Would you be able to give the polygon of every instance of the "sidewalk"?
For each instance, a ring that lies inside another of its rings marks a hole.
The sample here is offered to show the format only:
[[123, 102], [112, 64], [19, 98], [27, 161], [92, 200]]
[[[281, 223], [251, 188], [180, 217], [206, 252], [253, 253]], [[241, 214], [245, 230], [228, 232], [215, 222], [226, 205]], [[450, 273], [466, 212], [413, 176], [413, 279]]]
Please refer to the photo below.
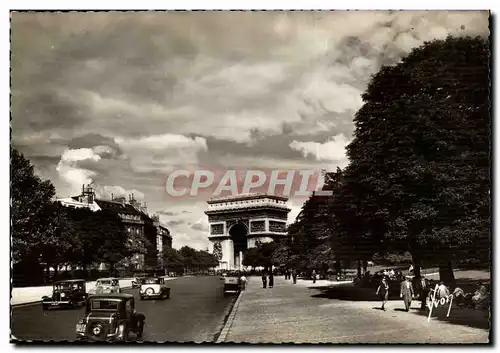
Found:
[[[275, 286], [271, 289], [263, 289], [259, 277], [250, 277], [247, 290], [242, 292], [239, 303], [235, 308], [234, 318], [229, 327], [225, 342], [272, 343], [417, 343], [488, 343], [488, 330], [445, 322], [435, 318], [444, 315], [442, 311], [435, 314], [429, 323], [425, 314], [417, 309], [421, 302], [414, 301], [410, 312], [401, 311], [404, 306], [402, 301], [389, 301], [386, 312], [379, 310], [380, 302], [331, 299], [321, 296], [321, 290], [311, 287], [312, 281], [300, 281], [295, 285], [281, 277], [275, 277]], [[459, 308], [453, 308], [450, 316], [460, 315]], [[347, 286], [331, 282], [330, 286]], [[325, 285], [317, 281], [316, 286]]]

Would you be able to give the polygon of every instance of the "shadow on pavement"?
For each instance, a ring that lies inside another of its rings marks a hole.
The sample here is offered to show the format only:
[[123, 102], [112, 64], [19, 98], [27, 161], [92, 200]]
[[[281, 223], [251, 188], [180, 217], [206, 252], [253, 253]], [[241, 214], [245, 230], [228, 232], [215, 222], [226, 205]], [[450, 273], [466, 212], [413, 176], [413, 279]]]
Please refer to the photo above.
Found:
[[[324, 298], [341, 300], [356, 301], [380, 301], [380, 296], [376, 294], [376, 289], [370, 288], [357, 287], [350, 283], [345, 284], [334, 285], [319, 287], [307, 287], [310, 289], [314, 289], [320, 291], [320, 293], [314, 294], [313, 293], [312, 297], [319, 298]], [[397, 290], [393, 290], [389, 292], [389, 300], [395, 300], [399, 299], [399, 286]]]
[[[453, 305], [449, 317], [446, 317], [448, 306], [446, 305], [442, 307], [434, 308], [433, 309], [431, 320], [437, 320], [456, 325], [468, 326], [470, 327], [488, 330], [490, 329], [489, 317], [489, 313], [485, 311], [456, 307], [458, 306]], [[412, 314], [422, 316], [428, 317], [429, 313], [428, 309], [423, 310], [418, 310], [412, 311]]]
[[[489, 312], [459, 307], [453, 303], [450, 316], [446, 317], [448, 306], [433, 308], [432, 319], [446, 322], [456, 325], [460, 325], [483, 329], [490, 329]], [[356, 287], [351, 283], [320, 287], [310, 287], [310, 289], [314, 289], [320, 292], [312, 295], [312, 297], [351, 301], [380, 301], [380, 297], [376, 295], [374, 289]], [[464, 278], [466, 279], [457, 279], [457, 286], [467, 288], [467, 291], [472, 291], [476, 289], [477, 285], [480, 280]], [[426, 308], [422, 310], [418, 307], [413, 307], [408, 314], [423, 316], [425, 317], [429, 315], [429, 310]], [[400, 301], [402, 306], [405, 306], [399, 296], [399, 292], [394, 291], [389, 297], [389, 301]], [[420, 306], [420, 301], [416, 300], [412, 302], [413, 306]], [[395, 311], [407, 312], [404, 308], [396, 308]], [[373, 310], [381, 310], [380, 307], [374, 307]]]

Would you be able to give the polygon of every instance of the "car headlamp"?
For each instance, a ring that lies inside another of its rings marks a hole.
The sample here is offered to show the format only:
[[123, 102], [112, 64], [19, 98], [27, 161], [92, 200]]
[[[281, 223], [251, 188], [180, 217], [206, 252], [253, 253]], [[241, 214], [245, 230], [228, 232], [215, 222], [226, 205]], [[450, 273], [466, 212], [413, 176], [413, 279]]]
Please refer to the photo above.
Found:
[[95, 326], [93, 329], [93, 334], [96, 336], [100, 335], [102, 330], [101, 327], [102, 326]]
[[61, 293], [61, 298], [63, 298], [67, 295], [65, 293]]

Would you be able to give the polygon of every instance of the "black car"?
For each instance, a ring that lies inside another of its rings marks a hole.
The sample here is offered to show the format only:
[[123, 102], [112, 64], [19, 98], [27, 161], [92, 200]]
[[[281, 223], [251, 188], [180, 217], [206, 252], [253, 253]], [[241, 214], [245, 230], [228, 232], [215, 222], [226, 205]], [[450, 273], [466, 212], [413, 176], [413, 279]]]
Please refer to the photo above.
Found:
[[145, 315], [135, 311], [134, 300], [134, 296], [130, 294], [117, 293], [93, 295], [87, 299], [85, 316], [76, 324], [76, 337], [78, 341], [129, 341], [131, 333], [135, 334], [136, 339], [140, 339], [143, 333], [145, 320]]
[[53, 284], [52, 296], [42, 296], [42, 306], [43, 310], [48, 310], [49, 308], [60, 307], [66, 307], [75, 308], [84, 305], [88, 296], [86, 292], [86, 282], [82, 279], [77, 279], [73, 280], [67, 280], [59, 281]]

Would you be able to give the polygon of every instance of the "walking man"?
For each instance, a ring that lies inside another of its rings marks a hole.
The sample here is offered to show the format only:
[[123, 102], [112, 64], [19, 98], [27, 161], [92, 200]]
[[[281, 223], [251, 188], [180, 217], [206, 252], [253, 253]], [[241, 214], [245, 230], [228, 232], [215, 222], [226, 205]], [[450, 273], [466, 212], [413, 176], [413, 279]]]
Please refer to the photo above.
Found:
[[269, 275], [269, 288], [273, 288], [274, 284], [274, 276], [272, 270]]
[[312, 273], [313, 284], [316, 283], [316, 277], [317, 273], [316, 275], [316, 270], [314, 269]]
[[267, 277], [265, 272], [263, 272], [262, 277], [263, 288], [266, 288], [267, 286]]
[[405, 281], [401, 282], [401, 285], [400, 298], [402, 298], [404, 302], [406, 311], [408, 312], [411, 305], [412, 298], [414, 297], [414, 292], [412, 283], [410, 281], [409, 276], [406, 276], [406, 277]]
[[426, 299], [430, 291], [429, 284], [426, 278], [422, 276], [419, 281], [420, 285], [420, 289], [421, 309], [424, 310], [426, 306]]
[[297, 278], [297, 273], [296, 269], [293, 269], [292, 272], [293, 284], [296, 284]]
[[377, 290], [376, 294], [379, 295], [382, 302], [382, 304], [381, 309], [385, 311], [386, 311], [385, 306], [388, 300], [389, 285], [388, 284], [387, 278], [384, 276], [382, 279], [380, 284]]

